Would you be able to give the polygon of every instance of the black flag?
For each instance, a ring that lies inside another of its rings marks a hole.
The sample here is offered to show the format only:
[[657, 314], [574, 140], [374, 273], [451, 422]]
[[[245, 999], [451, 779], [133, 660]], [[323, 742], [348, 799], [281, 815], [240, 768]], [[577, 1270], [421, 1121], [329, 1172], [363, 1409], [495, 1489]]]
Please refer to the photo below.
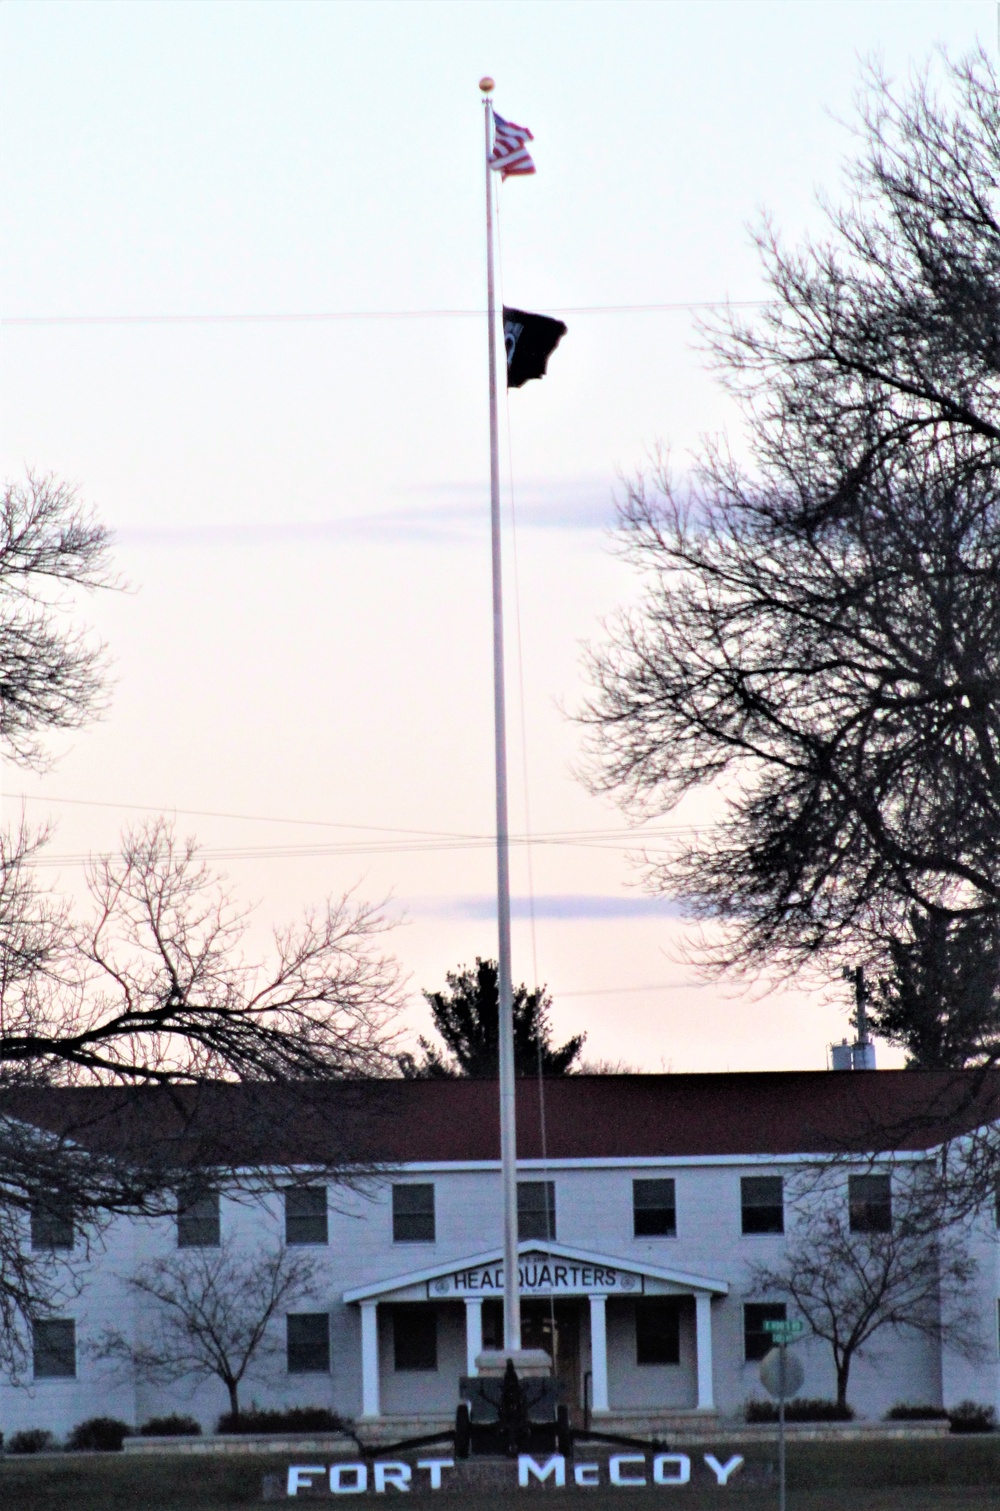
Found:
[[547, 360], [567, 330], [565, 323], [556, 319], [503, 306], [503, 324], [507, 361], [507, 388], [518, 388], [528, 381], [545, 376]]

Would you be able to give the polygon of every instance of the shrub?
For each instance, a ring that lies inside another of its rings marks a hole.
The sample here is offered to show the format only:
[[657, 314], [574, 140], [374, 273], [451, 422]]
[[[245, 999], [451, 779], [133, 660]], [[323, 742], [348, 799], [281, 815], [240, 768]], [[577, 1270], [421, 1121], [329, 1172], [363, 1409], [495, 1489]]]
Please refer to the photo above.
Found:
[[110, 1417], [94, 1417], [79, 1423], [73, 1430], [67, 1440], [67, 1448], [71, 1451], [121, 1451], [124, 1438], [132, 1434], [132, 1428], [124, 1422]]
[[315, 1407], [301, 1407], [272, 1411], [256, 1409], [241, 1413], [238, 1417], [226, 1413], [219, 1419], [217, 1430], [220, 1434], [244, 1434], [290, 1432], [333, 1432], [346, 1430], [348, 1425], [343, 1418], [325, 1408]]
[[199, 1422], [192, 1417], [175, 1414], [151, 1418], [139, 1427], [138, 1434], [144, 1436], [194, 1436], [201, 1435], [202, 1430]]
[[996, 1426], [996, 1413], [993, 1407], [966, 1400], [947, 1412], [952, 1433], [981, 1433], [992, 1432]]
[[43, 1429], [26, 1429], [13, 1434], [7, 1447], [7, 1452], [14, 1454], [31, 1454], [52, 1451], [55, 1447], [55, 1440], [53, 1435], [50, 1431]]
[[942, 1407], [927, 1405], [903, 1403], [897, 1403], [885, 1415], [884, 1421], [915, 1421], [938, 1420], [946, 1419], [948, 1415], [947, 1411]]
[[[848, 1405], [840, 1406], [836, 1401], [823, 1399], [798, 1398], [785, 1401], [785, 1420], [791, 1422], [853, 1421], [854, 1412]], [[747, 1402], [745, 1415], [748, 1422], [773, 1423], [778, 1421], [778, 1407], [776, 1402], [752, 1399]]]

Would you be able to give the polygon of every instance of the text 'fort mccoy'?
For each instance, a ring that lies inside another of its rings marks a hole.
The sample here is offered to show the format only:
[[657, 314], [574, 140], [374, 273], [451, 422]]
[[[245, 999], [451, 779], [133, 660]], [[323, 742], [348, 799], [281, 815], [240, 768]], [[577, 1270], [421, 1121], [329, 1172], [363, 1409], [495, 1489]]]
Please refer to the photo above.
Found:
[[[581, 1488], [596, 1488], [603, 1484], [623, 1488], [648, 1486], [685, 1486], [692, 1482], [692, 1459], [683, 1453], [631, 1453], [613, 1454], [605, 1463], [568, 1461], [564, 1455], [553, 1454], [546, 1457], [521, 1454], [517, 1460], [517, 1484], [520, 1489], [549, 1485], [559, 1488], [574, 1484]], [[290, 1466], [287, 1473], [287, 1495], [291, 1497], [442, 1490], [456, 1488], [447, 1484], [448, 1471], [456, 1469], [453, 1458], [430, 1458], [418, 1460], [416, 1464], [392, 1460], [342, 1462], [331, 1466], [313, 1465]], [[726, 1487], [745, 1461], [740, 1455], [731, 1455], [725, 1462], [709, 1452], [701, 1457], [712, 1481]]]

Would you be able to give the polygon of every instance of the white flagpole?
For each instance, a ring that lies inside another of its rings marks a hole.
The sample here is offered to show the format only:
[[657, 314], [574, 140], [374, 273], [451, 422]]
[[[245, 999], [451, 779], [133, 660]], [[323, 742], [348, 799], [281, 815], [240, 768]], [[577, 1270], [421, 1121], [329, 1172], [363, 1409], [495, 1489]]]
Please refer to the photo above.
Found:
[[487, 258], [488, 342], [490, 422], [491, 517], [496, 803], [499, 1035], [499, 1077], [502, 1190], [504, 1242], [504, 1352], [510, 1354], [521, 1349], [520, 1294], [518, 1258], [515, 1079], [511, 965], [509, 858], [501, 552], [494, 245], [492, 184], [490, 167], [492, 112], [489, 96], [494, 86], [492, 79], [484, 78], [479, 82], [484, 98]]

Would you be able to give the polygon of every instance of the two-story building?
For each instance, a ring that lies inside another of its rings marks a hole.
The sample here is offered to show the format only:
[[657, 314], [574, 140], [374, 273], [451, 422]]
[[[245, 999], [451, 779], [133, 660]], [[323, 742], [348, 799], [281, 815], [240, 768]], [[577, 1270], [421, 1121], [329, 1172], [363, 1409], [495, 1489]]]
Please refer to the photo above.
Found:
[[[523, 1342], [551, 1352], [573, 1409], [641, 1430], [690, 1412], [740, 1415], [748, 1397], [759, 1396], [758, 1363], [770, 1345], [765, 1323], [791, 1312], [787, 1300], [756, 1288], [755, 1272], [778, 1264], [796, 1230], [790, 1183], [823, 1164], [830, 1194], [859, 1225], [892, 1223], [893, 1181], [990, 1117], [997, 1088], [960, 1073], [868, 1072], [579, 1076], [518, 1084], [519, 1201]], [[127, 1279], [157, 1259], [259, 1252], [280, 1245], [315, 1258], [313, 1290], [271, 1323], [271, 1345], [243, 1387], [243, 1401], [264, 1406], [319, 1405], [403, 1432], [453, 1418], [460, 1375], [474, 1373], [477, 1353], [501, 1340], [502, 1252], [497, 1091], [492, 1081], [431, 1080], [378, 1083], [368, 1134], [369, 1173], [353, 1185], [321, 1178], [297, 1155], [294, 1119], [287, 1121], [273, 1163], [285, 1173], [256, 1191], [233, 1192], [211, 1180], [172, 1217], [115, 1219], [86, 1251], [71, 1222], [38, 1221], [25, 1241], [59, 1251], [78, 1277], [55, 1310], [33, 1321], [30, 1378], [0, 1385], [0, 1417], [6, 1430], [43, 1426], [59, 1434], [98, 1411], [136, 1422], [174, 1411], [197, 1415], [209, 1431], [228, 1401], [218, 1381], [153, 1383], [98, 1355], [110, 1328], [139, 1339], [154, 1318]], [[969, 1398], [1000, 1408], [1000, 1247], [995, 1206], [971, 1226], [977, 1270], [970, 1294], [981, 1328], [980, 1356], [971, 1359], [916, 1329], [883, 1330], [851, 1374], [851, 1402], [861, 1416], [879, 1416], [896, 1402], [947, 1405]], [[835, 1394], [829, 1345], [807, 1335], [799, 1345], [810, 1397]], [[158, 1093], [149, 1093], [150, 1116], [170, 1120]], [[336, 1125], [339, 1088], [330, 1087], [330, 1127]]]

